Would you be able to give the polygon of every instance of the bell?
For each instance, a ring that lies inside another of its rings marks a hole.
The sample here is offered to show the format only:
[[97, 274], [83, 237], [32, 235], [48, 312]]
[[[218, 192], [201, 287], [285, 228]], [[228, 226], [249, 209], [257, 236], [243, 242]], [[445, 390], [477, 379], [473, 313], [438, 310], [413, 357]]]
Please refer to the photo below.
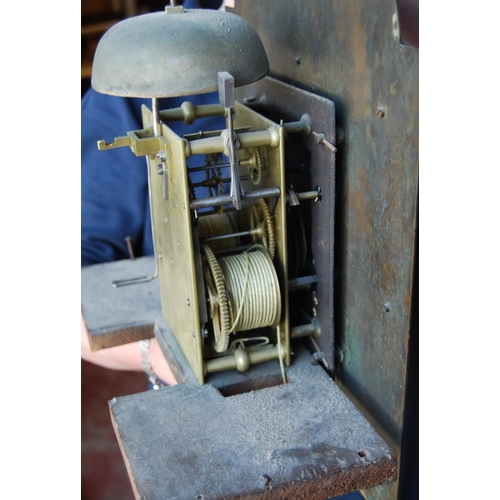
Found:
[[107, 31], [98, 44], [94, 59], [92, 73], [92, 88], [101, 93], [125, 97], [157, 98], [193, 95], [216, 91], [218, 87], [218, 72], [227, 71], [233, 76], [236, 87], [252, 83], [266, 76], [269, 71], [269, 62], [261, 40], [249, 23], [237, 15], [223, 11], [175, 8], [166, 7], [165, 11], [143, 15], [127, 19], [117, 24]]

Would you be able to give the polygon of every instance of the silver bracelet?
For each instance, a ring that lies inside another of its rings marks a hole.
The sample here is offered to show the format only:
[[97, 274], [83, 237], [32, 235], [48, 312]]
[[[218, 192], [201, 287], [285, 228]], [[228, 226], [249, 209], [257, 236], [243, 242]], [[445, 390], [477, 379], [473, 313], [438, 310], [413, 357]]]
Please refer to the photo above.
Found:
[[140, 348], [142, 365], [144, 370], [148, 377], [148, 378], [152, 385], [154, 390], [157, 390], [164, 385], [157, 376], [154, 372], [151, 364], [150, 339], [146, 339], [139, 342]]

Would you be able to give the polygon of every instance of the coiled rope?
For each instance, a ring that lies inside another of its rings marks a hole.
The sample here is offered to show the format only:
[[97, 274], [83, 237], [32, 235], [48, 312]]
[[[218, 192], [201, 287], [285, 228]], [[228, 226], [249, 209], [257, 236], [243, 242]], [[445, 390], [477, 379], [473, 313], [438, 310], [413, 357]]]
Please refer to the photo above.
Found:
[[249, 250], [256, 249], [252, 251], [247, 251], [241, 254], [221, 258], [219, 262], [224, 274], [227, 289], [229, 294], [232, 324], [230, 332], [245, 331], [268, 326], [275, 327], [279, 322], [281, 315], [281, 299], [278, 279], [268, 251], [259, 245]]
[[[200, 216], [198, 220], [198, 228], [200, 236], [204, 238], [229, 234], [236, 232], [235, 225], [231, 216], [226, 213], [222, 213], [218, 214], [211, 214]], [[233, 248], [240, 245], [240, 237], [234, 237], [218, 240], [210, 241], [206, 243], [214, 252]]]

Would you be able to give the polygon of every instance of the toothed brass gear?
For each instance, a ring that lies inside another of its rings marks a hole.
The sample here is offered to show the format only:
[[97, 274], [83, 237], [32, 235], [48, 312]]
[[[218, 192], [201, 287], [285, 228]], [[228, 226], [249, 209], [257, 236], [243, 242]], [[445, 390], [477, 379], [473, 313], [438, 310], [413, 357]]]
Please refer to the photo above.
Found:
[[228, 346], [230, 333], [230, 312], [223, 272], [213, 252], [206, 244], [201, 247], [206, 257], [207, 266], [205, 266], [205, 276], [208, 290], [208, 294], [210, 306], [210, 315], [212, 319], [214, 335], [212, 343], [214, 349], [220, 353], [226, 351]]
[[258, 149], [259, 148], [255, 149], [248, 166], [248, 170], [251, 182], [255, 185], [257, 185], [261, 183], [262, 178], [263, 160]]
[[[225, 194], [224, 191], [224, 184], [222, 172], [220, 165], [223, 161], [221, 153], [206, 154], [205, 165], [212, 168], [206, 170], [205, 175], [206, 179], [202, 183], [203, 186], [207, 188], [211, 197]], [[220, 206], [215, 208], [215, 213], [222, 213], [224, 207]]]
[[[264, 199], [259, 199], [259, 209], [256, 205], [252, 206], [251, 215], [251, 220], [250, 222], [252, 230], [257, 230], [257, 237], [268, 250], [272, 259], [274, 259], [276, 245], [273, 222], [270, 213], [268, 206]], [[256, 239], [254, 235], [254, 240]]]
[[203, 186], [208, 188], [210, 196], [224, 195], [224, 183], [222, 174], [220, 168], [215, 168], [206, 171], [206, 180], [202, 182]]

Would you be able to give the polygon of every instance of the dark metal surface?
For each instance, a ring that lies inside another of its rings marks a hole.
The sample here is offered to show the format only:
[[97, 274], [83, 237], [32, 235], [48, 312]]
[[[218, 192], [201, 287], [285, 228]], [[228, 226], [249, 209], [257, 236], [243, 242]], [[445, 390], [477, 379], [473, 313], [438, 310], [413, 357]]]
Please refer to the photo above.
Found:
[[[336, 380], [348, 392], [398, 451], [401, 443], [411, 308], [418, 177], [418, 50], [400, 44], [396, 5], [393, 0], [366, 1], [318, 0], [311, 2], [284, 0], [255, 0], [250, 3], [237, 0], [234, 11], [249, 21], [261, 37], [270, 60], [271, 76], [326, 97], [335, 101], [337, 126], [343, 129], [345, 138], [337, 153], [335, 263]], [[396, 499], [398, 485], [394, 484], [365, 491], [368, 498]]]
[[[314, 260], [314, 266], [317, 276], [317, 304], [314, 305], [322, 332], [321, 337], [316, 340], [326, 357], [332, 374], [334, 363], [334, 341], [333, 276], [335, 197], [335, 156], [333, 152], [317, 142], [313, 135], [306, 137], [302, 134], [288, 134], [286, 144], [286, 170], [296, 167], [300, 169], [297, 159], [303, 156], [307, 175], [305, 175], [310, 186], [298, 185], [292, 187], [297, 190], [322, 189], [321, 201], [305, 200], [300, 202], [310, 214], [310, 251]], [[267, 103], [264, 113], [277, 123], [298, 121], [306, 114], [309, 118], [309, 127], [322, 133], [330, 140], [335, 142], [335, 107], [332, 101], [299, 89], [274, 79], [268, 77], [256, 83], [237, 90], [237, 100], [253, 102], [263, 100]], [[295, 176], [296, 182], [304, 181], [301, 177]], [[287, 174], [287, 184], [293, 177]]]
[[96, 50], [92, 71], [92, 87], [100, 93], [129, 97], [163, 97], [201, 94], [218, 90], [218, 71], [229, 71], [234, 78], [236, 86], [245, 85], [263, 78], [269, 71], [268, 59], [258, 36], [246, 21], [228, 12], [195, 9], [176, 14], [160, 12], [129, 18], [115, 25], [102, 37]]

